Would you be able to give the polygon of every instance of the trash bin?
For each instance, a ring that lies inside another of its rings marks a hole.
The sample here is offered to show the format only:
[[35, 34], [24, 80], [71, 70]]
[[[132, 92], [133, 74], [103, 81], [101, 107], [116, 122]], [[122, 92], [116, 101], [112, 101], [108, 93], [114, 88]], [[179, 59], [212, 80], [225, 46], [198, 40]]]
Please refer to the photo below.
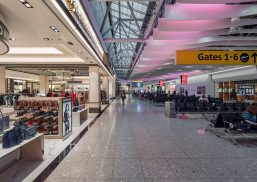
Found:
[[165, 102], [165, 114], [167, 117], [174, 118], [176, 117], [175, 102], [172, 102], [169, 101]]

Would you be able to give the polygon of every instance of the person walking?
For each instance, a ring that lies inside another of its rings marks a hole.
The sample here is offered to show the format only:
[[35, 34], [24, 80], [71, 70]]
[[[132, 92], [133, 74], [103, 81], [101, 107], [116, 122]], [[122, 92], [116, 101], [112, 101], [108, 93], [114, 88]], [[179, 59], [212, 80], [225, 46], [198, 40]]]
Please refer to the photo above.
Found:
[[121, 91], [121, 92], [122, 105], [126, 104], [125, 103], [126, 96], [125, 91]]

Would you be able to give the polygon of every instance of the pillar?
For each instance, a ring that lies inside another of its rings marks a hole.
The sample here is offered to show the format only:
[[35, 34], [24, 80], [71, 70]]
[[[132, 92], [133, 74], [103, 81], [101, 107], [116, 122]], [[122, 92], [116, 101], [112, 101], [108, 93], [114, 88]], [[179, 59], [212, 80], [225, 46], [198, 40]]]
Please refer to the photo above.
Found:
[[100, 90], [100, 78], [99, 67], [97, 66], [90, 66], [89, 69], [89, 112], [92, 113], [99, 113], [101, 110]]
[[0, 85], [1, 85], [0, 89], [0, 93], [5, 93], [6, 91], [6, 80], [5, 82], [6, 78], [6, 71], [5, 66], [0, 66]]
[[40, 87], [39, 91], [41, 95], [46, 95], [49, 91], [49, 76], [41, 75], [40, 75], [39, 79], [40, 83]]
[[115, 98], [116, 96], [116, 82], [114, 81], [112, 81], [112, 97]]
[[102, 90], [106, 92], [106, 104], [110, 103], [109, 102], [109, 77], [107, 76], [103, 76], [102, 79]]

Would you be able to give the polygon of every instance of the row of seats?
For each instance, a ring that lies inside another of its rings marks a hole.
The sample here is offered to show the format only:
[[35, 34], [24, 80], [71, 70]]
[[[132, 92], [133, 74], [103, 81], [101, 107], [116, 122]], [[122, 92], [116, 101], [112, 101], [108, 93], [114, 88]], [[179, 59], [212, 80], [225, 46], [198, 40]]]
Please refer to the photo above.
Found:
[[242, 139], [257, 139], [257, 128], [256, 124], [250, 122], [243, 119], [240, 112], [220, 112], [216, 117], [214, 120], [209, 120], [210, 124], [206, 130], [210, 130], [214, 131], [215, 134], [220, 137], [224, 137], [228, 138], [235, 144], [237, 144], [237, 140]]
[[250, 103], [240, 103], [242, 102], [234, 103], [225, 103], [221, 102], [213, 103], [207, 102], [209, 103], [193, 102], [176, 102], [175, 106], [177, 112], [215, 112], [232, 111], [236, 111], [241, 112], [245, 110], [245, 108], [251, 105]]

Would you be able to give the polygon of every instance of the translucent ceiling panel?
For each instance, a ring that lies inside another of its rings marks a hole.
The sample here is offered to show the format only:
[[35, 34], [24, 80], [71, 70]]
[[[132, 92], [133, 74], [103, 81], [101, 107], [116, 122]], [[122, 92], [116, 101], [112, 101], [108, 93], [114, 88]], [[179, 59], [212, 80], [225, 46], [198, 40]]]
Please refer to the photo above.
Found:
[[233, 3], [243, 3], [250, 2], [254, 2], [257, 0], [176, 0], [177, 3], [181, 3], [194, 4], [218, 4]]
[[173, 5], [166, 5], [165, 8], [165, 18], [169, 19], [170, 20], [199, 20], [218, 19], [222, 19], [226, 18], [239, 17], [252, 15], [257, 14], [257, 5], [235, 5], [215, 4], [177, 4]]
[[177, 32], [173, 32], [159, 31], [157, 28], [153, 30], [153, 39], [156, 40], [173, 40], [190, 39], [196, 39], [208, 36], [212, 36], [223, 35], [228, 34], [229, 30], [229, 29], [212, 30], [206, 31], [186, 31], [180, 32], [182, 31]]

